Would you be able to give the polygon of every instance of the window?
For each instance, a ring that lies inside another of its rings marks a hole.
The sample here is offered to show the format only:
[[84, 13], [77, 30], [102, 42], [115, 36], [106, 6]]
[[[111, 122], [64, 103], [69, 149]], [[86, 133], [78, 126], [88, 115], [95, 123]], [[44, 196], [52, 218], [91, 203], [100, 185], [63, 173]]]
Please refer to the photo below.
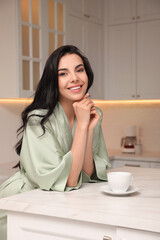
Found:
[[64, 35], [65, 37], [64, 28], [64, 5], [63, 1], [57, 0], [19, 0], [20, 6], [20, 26], [21, 52], [20, 56], [21, 76], [20, 92], [20, 96], [26, 97], [32, 95], [38, 83], [45, 64], [46, 60], [51, 53], [58, 47], [64, 44]]
[[51, 54], [55, 49], [56, 48], [62, 45], [63, 45], [64, 39], [64, 15], [63, 11], [64, 11], [63, 7], [63, 3], [57, 2], [52, 0], [48, 0], [48, 25], [49, 43], [49, 54]]

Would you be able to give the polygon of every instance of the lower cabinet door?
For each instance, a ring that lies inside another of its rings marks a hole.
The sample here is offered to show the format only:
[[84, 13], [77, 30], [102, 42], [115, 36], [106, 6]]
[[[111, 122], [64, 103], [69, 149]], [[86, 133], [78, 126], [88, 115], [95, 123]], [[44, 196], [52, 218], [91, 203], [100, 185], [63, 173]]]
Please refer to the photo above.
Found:
[[160, 162], [151, 162], [150, 165], [151, 168], [160, 168]]
[[117, 240], [160, 240], [160, 233], [156, 233], [147, 231], [134, 230], [125, 228], [117, 228]]
[[150, 166], [150, 162], [135, 161], [129, 160], [116, 160], [118, 159], [112, 161], [112, 168], [123, 167], [121, 166], [134, 167], [144, 167], [149, 168]]
[[[21, 240], [61, 240], [116, 240], [116, 227], [101, 224], [93, 223], [82, 221], [77, 220], [69, 219], [70, 214], [68, 209], [64, 209], [64, 211], [68, 212], [68, 218], [63, 218], [43, 216], [35, 214], [22, 213], [14, 212], [8, 212], [8, 240], [14, 240], [12, 239]], [[94, 219], [94, 213], [93, 216]]]

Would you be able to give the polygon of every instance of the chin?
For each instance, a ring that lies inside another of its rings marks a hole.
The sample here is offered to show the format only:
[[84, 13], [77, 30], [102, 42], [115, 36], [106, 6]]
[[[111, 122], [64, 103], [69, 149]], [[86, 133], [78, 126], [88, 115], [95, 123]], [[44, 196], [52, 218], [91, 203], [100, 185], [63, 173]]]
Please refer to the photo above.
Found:
[[83, 100], [83, 98], [85, 94], [83, 94], [79, 96], [75, 96], [73, 99], [73, 101], [80, 101], [82, 98]]

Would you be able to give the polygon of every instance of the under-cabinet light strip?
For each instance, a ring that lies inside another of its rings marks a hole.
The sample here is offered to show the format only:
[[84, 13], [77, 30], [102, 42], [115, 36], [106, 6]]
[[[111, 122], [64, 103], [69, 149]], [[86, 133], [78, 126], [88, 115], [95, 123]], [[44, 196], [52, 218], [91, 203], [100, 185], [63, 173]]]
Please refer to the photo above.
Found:
[[[146, 103], [151, 104], [160, 104], [160, 99], [144, 100], [101, 100], [93, 99], [94, 102], [98, 104], [148, 104]], [[1, 98], [0, 101], [0, 103], [28, 103], [32, 102], [33, 99], [31, 98]]]
[[160, 99], [155, 99], [157, 100], [153, 99], [150, 99], [152, 100], [94, 100], [95, 103], [100, 104], [160, 104]]

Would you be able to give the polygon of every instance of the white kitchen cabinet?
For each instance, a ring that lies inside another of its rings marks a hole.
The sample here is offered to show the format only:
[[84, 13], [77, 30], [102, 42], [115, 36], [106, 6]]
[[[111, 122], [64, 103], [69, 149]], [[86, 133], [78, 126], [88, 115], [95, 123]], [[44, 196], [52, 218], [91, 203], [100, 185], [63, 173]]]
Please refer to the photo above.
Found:
[[89, 21], [87, 25], [85, 37], [87, 38], [84, 45], [85, 46], [85, 50], [84, 52], [88, 58], [91, 64], [94, 74], [94, 81], [92, 86], [89, 92], [92, 98], [101, 99], [105, 98], [104, 97], [104, 88], [103, 67], [104, 69], [103, 62], [103, 55], [102, 36], [102, 26], [98, 24], [95, 24]]
[[109, 0], [109, 12], [108, 10], [109, 18], [109, 25], [121, 24], [126, 23], [134, 22], [135, 21], [136, 13], [136, 0]]
[[84, 52], [85, 48], [85, 42], [84, 44], [85, 39], [85, 35], [86, 29], [85, 31], [86, 26], [85, 21], [79, 18], [72, 16], [67, 16], [67, 29], [66, 40], [66, 44], [72, 44], [76, 46], [82, 51]]
[[68, 1], [69, 7], [69, 14], [73, 16], [79, 17], [83, 19], [88, 19], [86, 20], [92, 21], [98, 23], [102, 23], [102, 18], [103, 0], [70, 0]]
[[72, 44], [76, 46], [86, 55], [90, 62], [94, 73], [94, 83], [92, 87], [89, 91], [92, 98], [102, 99], [104, 96], [104, 92], [103, 84], [104, 86], [103, 71], [103, 50], [102, 41], [103, 43], [102, 36], [102, 26], [99, 24], [70, 15], [68, 15], [67, 24], [66, 44]]
[[[152, 20], [150, 21], [141, 21], [134, 23], [130, 23], [117, 25], [113, 26], [109, 26], [109, 55], [108, 60], [109, 64], [108, 83], [107, 95], [109, 99], [160, 99], [160, 80], [159, 82], [160, 70], [159, 66], [160, 58], [160, 50], [159, 46], [160, 38], [160, 20]], [[114, 2], [117, 3], [117, 10], [120, 3]], [[160, 11], [160, 6], [159, 7], [157, 11]]]
[[38, 240], [69, 240], [97, 240], [104, 239], [104, 236], [109, 238], [105, 238], [105, 240], [116, 240], [116, 227], [112, 226], [107, 226], [103, 224], [92, 223], [88, 222], [80, 221], [58, 217], [52, 217], [44, 216], [42, 217], [34, 214], [30, 214], [14, 212], [9, 211], [8, 226], [9, 231], [8, 240], [14, 240], [12, 239], [21, 240], [32, 240], [30, 239]]
[[32, 240], [30, 239], [39, 240], [68, 240], [66, 239], [75, 240], [136, 240], [143, 240], [141, 239], [150, 240], [160, 240], [160, 234], [158, 233], [120, 227], [107, 225], [108, 224], [101, 224], [82, 221], [65, 218], [57, 217], [51, 217], [47, 216], [28, 213], [21, 213], [13, 211], [8, 211], [8, 240], [14, 240], [12, 239], [21, 240]]
[[150, 167], [153, 168], [160, 168], [160, 162], [150, 162]]
[[0, 27], [3, 32], [1, 35], [0, 53], [0, 64], [1, 68], [0, 75], [0, 98], [31, 97], [41, 76], [46, 61], [51, 51], [64, 43], [65, 32], [64, 25], [64, 19], [65, 5], [63, 0], [53, 1], [41, 1], [43, 0], [35, 1], [8, 0], [4, 1], [0, 1]]
[[160, 1], [158, 0], [137, 0], [137, 20], [140, 21], [149, 20], [160, 19]]
[[132, 23], [136, 21], [143, 21], [147, 20], [160, 19], [160, 1], [158, 0], [109, 0], [109, 24], [111, 25], [128, 23]]
[[160, 40], [160, 20], [155, 21], [141, 22], [137, 24], [137, 96], [142, 99], [151, 99], [160, 98], [160, 46], [159, 48]]
[[122, 160], [116, 159], [111, 161], [112, 168], [116, 168], [124, 166], [129, 167], [142, 167], [149, 168], [150, 166], [150, 162], [144, 161], [127, 160]]
[[144, 240], [142, 239], [147, 240], [160, 240], [160, 235], [156, 233], [152, 232], [148, 232], [137, 230], [121, 228], [117, 228], [117, 239], [115, 240]]
[[108, 91], [107, 95], [109, 99], [130, 99], [135, 98], [136, 88], [136, 33], [136, 25], [134, 24], [126, 24], [124, 25], [109, 27], [109, 54], [108, 59], [109, 63], [108, 84], [107, 91]]
[[44, 0], [34, 1], [31, 0], [27, 1], [17, 0], [19, 5], [18, 12], [20, 16], [19, 17], [20, 33], [19, 38], [21, 39], [20, 52], [20, 63], [21, 67], [20, 80], [20, 97], [27, 97], [33, 95], [34, 92], [41, 77], [46, 61], [49, 56], [55, 49], [64, 44], [65, 32], [64, 15], [65, 9], [65, 5], [63, 0], [54, 0], [42, 1]]
[[0, 1], [0, 28], [1, 30], [0, 49], [0, 96], [1, 98], [12, 97], [17, 97], [19, 92], [19, 73], [18, 56], [19, 44], [17, 32], [17, 26], [18, 20], [16, 12], [17, 10], [17, 4], [16, 0], [12, 0], [14, 1]]
[[147, 168], [160, 168], [160, 163], [157, 159], [157, 162], [155, 159], [155, 161], [135, 160], [125, 159], [127, 160], [118, 159], [114, 159], [112, 160], [111, 161], [111, 167], [113, 168], [124, 167], [122, 166], [129, 167], [136, 167], [140, 168], [138, 167]]

